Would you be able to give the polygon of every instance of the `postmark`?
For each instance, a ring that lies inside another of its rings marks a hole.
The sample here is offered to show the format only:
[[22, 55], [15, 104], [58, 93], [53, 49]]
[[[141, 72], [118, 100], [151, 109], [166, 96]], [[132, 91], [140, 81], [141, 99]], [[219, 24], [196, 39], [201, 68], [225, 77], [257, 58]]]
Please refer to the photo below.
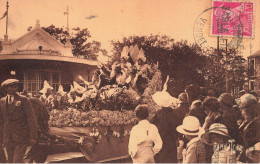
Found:
[[[194, 40], [202, 49], [203, 50], [209, 47], [216, 47], [218, 41], [216, 36], [220, 37], [219, 38], [219, 45], [225, 45], [225, 40], [229, 49], [235, 49], [239, 48], [240, 44], [242, 43], [243, 35], [243, 25], [238, 15], [237, 15], [231, 10], [227, 8], [221, 7], [212, 7], [203, 11], [197, 18], [194, 24], [193, 31]], [[212, 24], [212, 20], [214, 20], [216, 24]], [[219, 34], [217, 35], [211, 35], [213, 34]], [[229, 34], [230, 35], [225, 35], [225, 34]]]

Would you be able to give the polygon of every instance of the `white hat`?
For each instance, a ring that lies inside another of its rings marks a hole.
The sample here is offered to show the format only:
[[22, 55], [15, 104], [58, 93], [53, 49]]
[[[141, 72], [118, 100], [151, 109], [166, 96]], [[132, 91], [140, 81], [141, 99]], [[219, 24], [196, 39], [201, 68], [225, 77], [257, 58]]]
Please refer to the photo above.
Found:
[[166, 91], [167, 89], [167, 83], [169, 79], [169, 76], [167, 76], [166, 83], [165, 81], [164, 87], [162, 91], [159, 91], [152, 95], [152, 98], [156, 104], [162, 107], [167, 107], [172, 106], [172, 105], [177, 107], [180, 102], [177, 98], [173, 97]]
[[48, 89], [53, 89], [53, 86], [52, 88], [46, 80], [45, 79], [42, 90], [38, 91], [41, 93], [46, 93]]
[[215, 123], [211, 125], [209, 129], [209, 131], [208, 131], [203, 135], [208, 135], [210, 133], [214, 133], [222, 135], [227, 137], [231, 137], [228, 135], [228, 130], [226, 126], [220, 123]]
[[63, 86], [61, 85], [59, 85], [58, 92], [56, 93], [58, 93], [62, 96], [63, 96], [67, 93], [65, 91], [64, 93]]
[[9, 79], [5, 80], [4, 82], [2, 82], [1, 86], [3, 87], [7, 87], [6, 86], [19, 83], [19, 80], [15, 79]]
[[75, 81], [73, 82], [74, 90], [79, 94], [83, 94], [86, 90], [87, 89], [81, 86]]
[[177, 106], [178, 106], [178, 105], [179, 100], [178, 99], [173, 97], [167, 92], [162, 91], [160, 92], [156, 92], [156, 93], [152, 95], [152, 98], [156, 104], [162, 107], [168, 107], [172, 105]]
[[175, 129], [180, 133], [186, 135], [193, 135], [197, 136], [203, 134], [205, 132], [203, 128], [200, 126], [200, 122], [199, 122], [198, 118], [197, 118], [193, 116], [188, 116], [184, 118], [182, 125], [179, 126]]

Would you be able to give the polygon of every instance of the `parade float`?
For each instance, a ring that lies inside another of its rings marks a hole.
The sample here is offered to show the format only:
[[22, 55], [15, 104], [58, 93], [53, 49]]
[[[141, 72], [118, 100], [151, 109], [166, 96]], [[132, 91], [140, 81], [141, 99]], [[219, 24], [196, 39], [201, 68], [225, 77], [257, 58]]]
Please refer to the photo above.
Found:
[[[131, 129], [137, 122], [134, 112], [135, 107], [139, 104], [148, 104], [150, 108], [150, 119], [160, 107], [153, 102], [152, 95], [155, 93], [162, 90], [162, 77], [157, 65], [151, 64], [148, 69], [149, 73], [148, 80], [144, 86], [143, 91], [139, 92], [134, 90], [130, 87], [115, 85], [106, 85], [96, 90], [89, 86], [83, 87], [74, 82], [74, 86], [71, 86], [71, 93], [78, 90], [82, 97], [83, 98], [74, 98], [75, 103], [62, 103], [68, 105], [63, 105], [58, 109], [52, 108], [49, 112], [50, 117], [48, 122], [50, 131], [50, 135], [55, 136], [54, 142], [48, 142], [48, 158], [54, 154], [59, 155], [51, 159], [47, 159], [47, 162], [55, 162], [64, 160], [68, 158], [73, 158], [73, 151], [75, 158], [84, 155], [88, 162], [106, 162], [125, 158], [129, 158], [128, 151], [128, 146], [129, 136]], [[135, 61], [139, 60], [137, 56], [141, 53], [141, 58], [144, 58], [144, 52], [136, 47], [124, 48], [121, 57], [129, 54]], [[58, 93], [64, 96], [70, 93], [66, 94], [61, 89]], [[135, 81], [136, 77], [143, 74], [138, 75], [127, 81]], [[67, 97], [66, 101], [70, 102], [69, 98]], [[95, 104], [93, 107], [93, 100], [95, 100]], [[133, 51], [136, 55], [132, 55]], [[75, 153], [80, 151], [80, 154]], [[63, 98], [59, 98], [60, 101]], [[54, 97], [53, 99], [58, 99]]]

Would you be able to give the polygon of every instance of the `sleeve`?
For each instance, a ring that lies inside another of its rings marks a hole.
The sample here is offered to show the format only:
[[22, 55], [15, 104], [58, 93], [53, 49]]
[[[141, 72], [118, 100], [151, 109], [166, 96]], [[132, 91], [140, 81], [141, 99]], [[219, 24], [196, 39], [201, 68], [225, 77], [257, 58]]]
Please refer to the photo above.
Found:
[[154, 155], [158, 153], [160, 153], [158, 152], [162, 149], [162, 145], [163, 143], [157, 128], [154, 126], [155, 136], [154, 141], [154, 145], [153, 152], [154, 150]]
[[137, 151], [137, 145], [135, 141], [136, 141], [136, 134], [134, 130], [134, 129], [133, 127], [130, 133], [129, 141], [128, 150], [130, 156], [131, 154], [131, 157], [134, 157]]
[[28, 127], [29, 127], [29, 139], [37, 139], [37, 122], [34, 110], [30, 101], [26, 98], [24, 100], [24, 106], [26, 114]]
[[191, 149], [187, 150], [187, 152], [185, 160], [184, 159], [183, 163], [198, 163], [196, 153], [196, 147], [192, 147]]

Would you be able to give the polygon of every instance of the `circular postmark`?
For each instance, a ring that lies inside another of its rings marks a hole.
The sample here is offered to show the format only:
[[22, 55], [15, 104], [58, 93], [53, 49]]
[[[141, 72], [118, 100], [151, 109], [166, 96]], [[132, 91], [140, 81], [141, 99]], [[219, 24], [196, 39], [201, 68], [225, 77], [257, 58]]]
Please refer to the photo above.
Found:
[[218, 41], [217, 38], [218, 35], [219, 39], [219, 45], [225, 47], [227, 46], [230, 49], [234, 49], [238, 48], [242, 41], [243, 37], [243, 26], [241, 21], [237, 15], [231, 10], [226, 8], [220, 7], [213, 7], [205, 10], [198, 16], [194, 24], [193, 31], [193, 36], [195, 41], [202, 49], [210, 47], [216, 47]]

